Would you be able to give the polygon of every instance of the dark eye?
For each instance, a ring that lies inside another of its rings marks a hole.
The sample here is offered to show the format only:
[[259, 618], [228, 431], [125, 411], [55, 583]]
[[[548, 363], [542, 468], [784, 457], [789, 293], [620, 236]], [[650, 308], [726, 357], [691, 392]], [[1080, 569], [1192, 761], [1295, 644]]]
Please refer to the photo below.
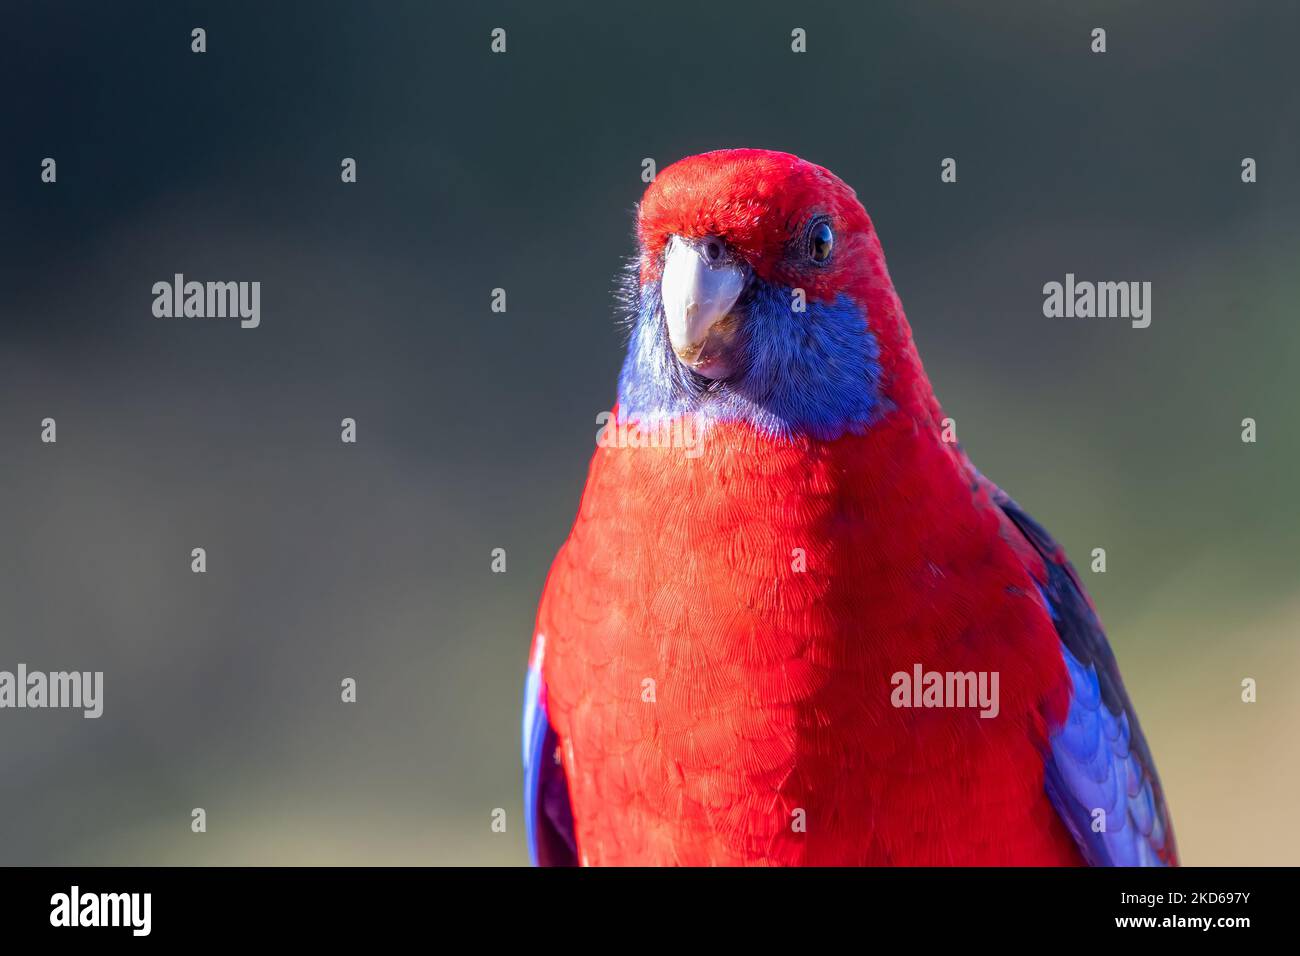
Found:
[[811, 231], [809, 242], [809, 254], [814, 262], [823, 263], [828, 260], [831, 254], [834, 242], [834, 233], [827, 222], [818, 222]]

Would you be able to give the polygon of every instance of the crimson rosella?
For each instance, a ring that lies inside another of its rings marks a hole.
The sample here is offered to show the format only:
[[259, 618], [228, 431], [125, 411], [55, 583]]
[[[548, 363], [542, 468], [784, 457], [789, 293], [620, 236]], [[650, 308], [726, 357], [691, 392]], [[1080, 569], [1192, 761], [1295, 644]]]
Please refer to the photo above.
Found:
[[628, 282], [630, 341], [613, 412], [600, 437], [572, 533], [554, 561], [540, 605], [525, 692], [525, 801], [532, 859], [546, 865], [780, 865], [1175, 864], [1174, 837], [1156, 769], [1092, 603], [1060, 548], [1034, 520], [974, 468], [952, 437], [919, 359], [872, 223], [853, 191], [831, 172], [789, 154], [738, 148], [686, 158], [662, 171], [646, 190], [636, 221], [639, 252]]

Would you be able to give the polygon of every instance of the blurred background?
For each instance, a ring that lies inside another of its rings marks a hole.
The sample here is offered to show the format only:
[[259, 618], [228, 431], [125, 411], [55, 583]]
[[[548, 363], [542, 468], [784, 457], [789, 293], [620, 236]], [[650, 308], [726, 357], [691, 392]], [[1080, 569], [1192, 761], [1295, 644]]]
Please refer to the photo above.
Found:
[[[739, 144], [789, 150], [838, 172], [872, 213], [931, 377], [973, 460], [1053, 531], [1074, 557], [1102, 613], [1164, 780], [1185, 863], [1300, 864], [1294, 797], [1300, 785], [1299, 407], [1300, 120], [1297, 6], [1283, 3], [653, 3], [618, 11], [594, 4], [5, 2], [0, 80], [0, 668], [103, 670], [104, 717], [87, 721], [74, 711], [0, 711], [0, 862], [11, 864], [516, 864], [526, 861], [519, 796], [518, 711], [533, 615], [546, 571], [574, 516], [600, 412], [611, 404], [623, 344], [611, 292], [630, 240], [642, 164]], [[1153, 282], [1153, 324], [1043, 318], [1041, 287], [1065, 277]], [[198, 280], [261, 281], [261, 323], [153, 318], [151, 285], [179, 272]], [[1107, 573], [1086, 571], [1093, 547], [1107, 549]], [[507, 29], [507, 54], [489, 53], [491, 28]], [[358, 183], [340, 183], [341, 158], [357, 158]], [[358, 444], [340, 443], [341, 418], [357, 419]], [[357, 678], [358, 703], [340, 703], [341, 678]], [[940, 183], [942, 158], [958, 159], [958, 183]], [[191, 548], [207, 548], [208, 573], [190, 572]], [[192, 807], [207, 809], [208, 833], [190, 833]], [[208, 53], [190, 53], [191, 28], [206, 28]], [[789, 52], [792, 28], [807, 29], [808, 53]], [[492, 288], [507, 289], [508, 313], [489, 311]], [[1108, 30], [1108, 53], [1089, 52], [1095, 26]], [[1240, 182], [1244, 156], [1258, 160], [1258, 183]], [[44, 417], [57, 419], [58, 444], [39, 441]], [[1242, 418], [1258, 420], [1258, 443], [1241, 443]], [[1244, 677], [1259, 681], [1258, 703], [1240, 702]], [[45, 156], [57, 159], [57, 185], [39, 181]], [[490, 573], [491, 550], [507, 550], [507, 574]], [[507, 810], [507, 833], [490, 830], [496, 807]]]

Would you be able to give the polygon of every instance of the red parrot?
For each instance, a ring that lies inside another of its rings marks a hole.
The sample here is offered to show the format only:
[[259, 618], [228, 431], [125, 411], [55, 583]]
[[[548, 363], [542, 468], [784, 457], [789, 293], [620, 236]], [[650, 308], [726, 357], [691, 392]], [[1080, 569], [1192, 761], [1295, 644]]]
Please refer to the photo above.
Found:
[[663, 170], [645, 192], [637, 220], [638, 253], [626, 289], [631, 336], [615, 406], [599, 439], [573, 530], [554, 561], [541, 600], [525, 692], [525, 803], [533, 861], [557, 865], [1173, 865], [1178, 859], [1161, 783], [1095, 610], [1062, 550], [1038, 524], [974, 468], [950, 434], [917, 352], [872, 222], [851, 188], [825, 169], [785, 153], [736, 148], [687, 158]]

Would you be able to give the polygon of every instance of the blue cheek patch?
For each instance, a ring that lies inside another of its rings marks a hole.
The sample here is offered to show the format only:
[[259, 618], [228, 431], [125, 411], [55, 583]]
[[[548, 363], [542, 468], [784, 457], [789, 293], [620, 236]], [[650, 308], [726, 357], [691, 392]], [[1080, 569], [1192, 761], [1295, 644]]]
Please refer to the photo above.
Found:
[[669, 342], [657, 282], [640, 287], [630, 342], [619, 383], [620, 410], [626, 421], [652, 423], [695, 413], [719, 421], [747, 421], [764, 433], [784, 435], [804, 434], [827, 440], [866, 429], [881, 413], [879, 347], [868, 327], [863, 308], [843, 294], [827, 305], [809, 301], [805, 312], [794, 312], [792, 290], [756, 282], [748, 292], [737, 347], [737, 372], [731, 379], [711, 383], [689, 372], [675, 357]]

